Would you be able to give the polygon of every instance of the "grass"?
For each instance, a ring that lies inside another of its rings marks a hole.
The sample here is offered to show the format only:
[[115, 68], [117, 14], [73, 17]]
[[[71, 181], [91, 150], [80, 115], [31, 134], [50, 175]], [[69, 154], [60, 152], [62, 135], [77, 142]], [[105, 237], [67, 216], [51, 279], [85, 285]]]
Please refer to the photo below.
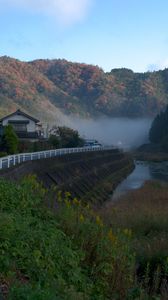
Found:
[[[112, 203], [100, 211], [100, 213], [106, 224], [115, 230], [127, 228], [128, 231], [132, 232], [132, 249], [136, 255], [137, 271], [138, 279], [144, 286], [144, 278], [149, 276], [147, 286], [148, 294], [158, 294], [160, 290], [162, 295], [160, 299], [168, 299], [168, 287], [166, 282], [168, 277], [168, 185], [157, 182], [147, 182], [141, 189], [131, 192], [125, 196], [121, 197], [118, 202]], [[156, 286], [156, 276], [158, 282]], [[164, 284], [164, 290], [163, 287], [163, 282]]]
[[[75, 300], [96, 299], [94, 300], [115, 299], [125, 299], [133, 287], [134, 269], [134, 255], [130, 251], [130, 238], [125, 232], [119, 232], [114, 235], [108, 227], [104, 225], [101, 219], [88, 205], [84, 206], [76, 199], [70, 200], [70, 193], [62, 194], [54, 189], [47, 192], [36, 180], [34, 176], [29, 176], [19, 184], [8, 182], [0, 179], [0, 264], [1, 268], [0, 281], [0, 288], [3, 295], [4, 299], [15, 300], [19, 299], [32, 300], [62, 300], [66, 299]], [[45, 203], [51, 207], [47, 208]]]
[[155, 153], [151, 152], [152, 153], [148, 152], [142, 152], [139, 151], [135, 152], [134, 151], [133, 155], [136, 160], [144, 161], [159, 162], [167, 161], [168, 159], [168, 154], [163, 152], [159, 152]]
[[18, 184], [0, 180], [0, 264], [1, 268], [0, 279], [0, 290], [3, 295], [4, 299], [15, 300], [112, 300], [168, 300], [168, 287], [167, 283], [168, 271], [168, 186], [157, 182], [147, 182], [144, 187], [125, 196], [118, 201], [98, 210], [94, 210], [87, 204], [83, 204], [76, 199], [72, 199], [71, 195], [67, 192], [63, 194], [54, 187], [48, 191], [38, 182], [34, 176], [28, 176]]

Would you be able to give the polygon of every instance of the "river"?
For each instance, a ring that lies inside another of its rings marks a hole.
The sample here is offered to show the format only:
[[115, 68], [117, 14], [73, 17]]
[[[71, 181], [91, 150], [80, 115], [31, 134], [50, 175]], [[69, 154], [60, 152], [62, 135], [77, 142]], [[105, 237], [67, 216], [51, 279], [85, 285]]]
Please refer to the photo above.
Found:
[[112, 197], [112, 200], [116, 200], [118, 198], [122, 195], [127, 193], [129, 191], [134, 190], [139, 188], [143, 185], [145, 181], [150, 180], [160, 180], [166, 182], [168, 182], [168, 162], [159, 162], [161, 163], [149, 162], [135, 161], [135, 168], [133, 171], [125, 180], [121, 182], [115, 190]]

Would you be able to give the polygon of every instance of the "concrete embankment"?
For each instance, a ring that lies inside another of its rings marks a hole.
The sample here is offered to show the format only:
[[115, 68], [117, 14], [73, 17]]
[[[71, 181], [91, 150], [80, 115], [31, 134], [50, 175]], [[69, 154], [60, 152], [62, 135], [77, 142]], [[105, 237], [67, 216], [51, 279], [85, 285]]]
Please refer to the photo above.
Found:
[[59, 157], [27, 162], [7, 170], [1, 171], [0, 176], [10, 180], [19, 180], [29, 174], [36, 174], [38, 179], [42, 181], [44, 185], [48, 188], [54, 185], [58, 187], [59, 190], [65, 191], [69, 191], [73, 197], [77, 197], [86, 201], [90, 201], [94, 203], [101, 203], [108, 199], [117, 185], [133, 170], [134, 166], [133, 160], [129, 155], [122, 152], [117, 149], [112, 149], [114, 150], [99, 151], [87, 153], [79, 153], [61, 156]]

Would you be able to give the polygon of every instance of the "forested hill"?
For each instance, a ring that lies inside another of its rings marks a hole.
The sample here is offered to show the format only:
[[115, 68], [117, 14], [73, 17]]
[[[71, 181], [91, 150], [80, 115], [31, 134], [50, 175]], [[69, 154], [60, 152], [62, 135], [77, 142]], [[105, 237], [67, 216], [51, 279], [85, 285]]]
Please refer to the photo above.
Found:
[[113, 69], [110, 73], [105, 73], [102, 69], [97, 66], [69, 62], [65, 60], [38, 60], [31, 62], [23, 62], [5, 56], [0, 58], [0, 115], [10, 112], [18, 108], [20, 108], [29, 113], [44, 120], [53, 120], [59, 118], [64, 114], [74, 114], [77, 116], [90, 117], [94, 117], [102, 115], [111, 116], [123, 116], [132, 117], [153, 116], [168, 104], [168, 68], [162, 71], [142, 73], [135, 73], [128, 69]]

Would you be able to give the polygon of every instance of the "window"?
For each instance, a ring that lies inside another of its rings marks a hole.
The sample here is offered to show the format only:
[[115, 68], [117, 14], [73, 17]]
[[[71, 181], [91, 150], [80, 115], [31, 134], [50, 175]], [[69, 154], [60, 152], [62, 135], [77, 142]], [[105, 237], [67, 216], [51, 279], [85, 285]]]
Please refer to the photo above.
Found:
[[11, 124], [16, 132], [27, 132], [27, 124], [19, 124], [15, 123], [17, 124]]

